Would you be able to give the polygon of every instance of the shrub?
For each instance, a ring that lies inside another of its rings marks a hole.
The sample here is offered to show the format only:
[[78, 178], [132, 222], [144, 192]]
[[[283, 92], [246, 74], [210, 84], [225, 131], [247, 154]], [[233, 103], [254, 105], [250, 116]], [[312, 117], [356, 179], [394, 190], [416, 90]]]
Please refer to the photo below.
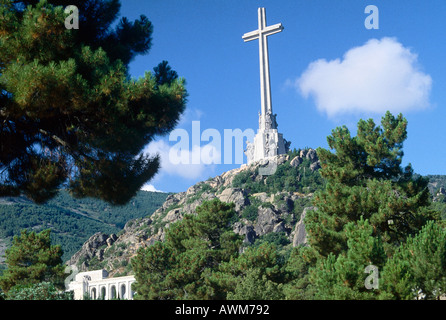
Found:
[[72, 292], [62, 292], [56, 289], [53, 283], [47, 282], [42, 282], [37, 284], [25, 285], [17, 285], [12, 288], [8, 291], [7, 298], [9, 300], [73, 300]]
[[246, 207], [245, 207], [243, 211], [242, 212], [241, 217], [246, 219], [250, 221], [254, 221], [257, 219], [258, 215], [258, 207], [254, 205], [250, 205]]

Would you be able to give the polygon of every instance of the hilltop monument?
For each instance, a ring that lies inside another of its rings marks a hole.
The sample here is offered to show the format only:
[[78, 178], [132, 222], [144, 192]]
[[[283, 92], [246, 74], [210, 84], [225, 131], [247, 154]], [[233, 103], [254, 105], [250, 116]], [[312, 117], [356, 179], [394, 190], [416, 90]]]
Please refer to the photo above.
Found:
[[258, 29], [243, 35], [242, 39], [246, 42], [254, 40], [259, 40], [260, 79], [261, 111], [259, 114], [259, 128], [253, 142], [247, 142], [247, 148], [245, 152], [249, 163], [278, 155], [286, 153], [283, 135], [278, 132], [277, 127], [276, 114], [273, 114], [272, 108], [268, 49], [267, 37], [276, 33], [280, 32], [284, 29], [281, 23], [269, 26], [266, 23], [266, 13], [265, 8], [258, 8]]

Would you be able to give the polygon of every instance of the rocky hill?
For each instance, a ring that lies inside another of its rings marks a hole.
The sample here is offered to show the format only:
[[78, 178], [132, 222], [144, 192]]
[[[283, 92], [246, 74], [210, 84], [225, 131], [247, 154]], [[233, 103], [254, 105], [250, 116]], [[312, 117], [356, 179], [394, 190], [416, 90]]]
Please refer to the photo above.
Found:
[[[67, 261], [67, 265], [75, 265], [82, 271], [104, 268], [113, 276], [127, 275], [132, 273], [130, 261], [137, 253], [138, 248], [149, 246], [158, 241], [164, 241], [165, 231], [170, 224], [181, 219], [187, 214], [194, 214], [196, 209], [203, 201], [217, 198], [224, 202], [233, 202], [237, 215], [232, 223], [233, 231], [244, 236], [244, 245], [248, 246], [258, 241], [268, 241], [277, 243], [283, 246], [295, 246], [306, 242], [306, 235], [303, 220], [307, 212], [314, 209], [311, 202], [314, 191], [324, 186], [324, 182], [319, 173], [320, 164], [315, 150], [308, 148], [304, 150], [296, 150], [269, 160], [261, 161], [232, 170], [192, 186], [185, 192], [169, 195], [161, 206], [152, 215], [131, 220], [126, 223], [123, 230], [116, 234], [112, 233], [97, 232]], [[433, 208], [441, 214], [442, 218], [446, 219], [446, 176], [445, 175], [427, 176], [433, 201]], [[276, 167], [274, 172], [267, 170]]]
[[[165, 231], [170, 225], [187, 214], [194, 214], [196, 209], [203, 201], [217, 198], [224, 202], [234, 203], [237, 215], [232, 224], [234, 232], [244, 236], [245, 246], [266, 239], [277, 241], [284, 245], [296, 245], [306, 242], [303, 219], [307, 211], [312, 209], [311, 200], [314, 191], [323, 185], [323, 181], [318, 172], [320, 166], [316, 151], [311, 148], [292, 152], [235, 169], [192, 186], [185, 192], [169, 195], [162, 206], [150, 216], [131, 220], [127, 222], [122, 232], [115, 234], [95, 233], [66, 264], [75, 265], [82, 271], [104, 268], [113, 276], [124, 275], [131, 273], [130, 259], [136, 255], [138, 248], [152, 245], [157, 241], [164, 241]], [[269, 173], [267, 168], [277, 168]]]

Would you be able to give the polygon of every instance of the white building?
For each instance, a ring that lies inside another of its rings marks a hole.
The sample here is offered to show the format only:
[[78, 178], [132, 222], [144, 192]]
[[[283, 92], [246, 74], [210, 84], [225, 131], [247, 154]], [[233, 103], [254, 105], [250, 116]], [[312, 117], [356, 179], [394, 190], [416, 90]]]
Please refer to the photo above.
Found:
[[74, 300], [83, 300], [86, 293], [92, 300], [101, 299], [109, 300], [114, 299], [125, 299], [129, 300], [133, 299], [134, 293], [131, 289], [131, 285], [135, 280], [134, 276], [129, 276], [108, 278], [107, 270], [101, 270], [97, 270], [79, 273], [75, 276], [75, 280], [69, 283], [67, 291], [74, 291]]

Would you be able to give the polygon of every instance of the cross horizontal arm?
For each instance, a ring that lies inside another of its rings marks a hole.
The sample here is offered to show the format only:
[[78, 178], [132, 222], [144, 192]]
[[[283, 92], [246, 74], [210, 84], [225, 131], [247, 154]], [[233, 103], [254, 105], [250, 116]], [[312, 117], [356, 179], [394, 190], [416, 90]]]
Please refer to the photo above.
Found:
[[270, 26], [269, 26], [262, 30], [262, 34], [268, 36], [282, 31], [284, 28], [281, 23], [277, 24], [274, 25]]
[[242, 36], [242, 39], [246, 42], [258, 39], [260, 34], [265, 35], [263, 36], [268, 36], [282, 31], [284, 28], [281, 23], [270, 26], [269, 26], [261, 30], [256, 30], [246, 33]]
[[246, 42], [258, 39], [259, 37], [259, 30], [257, 30], [247, 33], [245, 33], [242, 37], [245, 43]]

